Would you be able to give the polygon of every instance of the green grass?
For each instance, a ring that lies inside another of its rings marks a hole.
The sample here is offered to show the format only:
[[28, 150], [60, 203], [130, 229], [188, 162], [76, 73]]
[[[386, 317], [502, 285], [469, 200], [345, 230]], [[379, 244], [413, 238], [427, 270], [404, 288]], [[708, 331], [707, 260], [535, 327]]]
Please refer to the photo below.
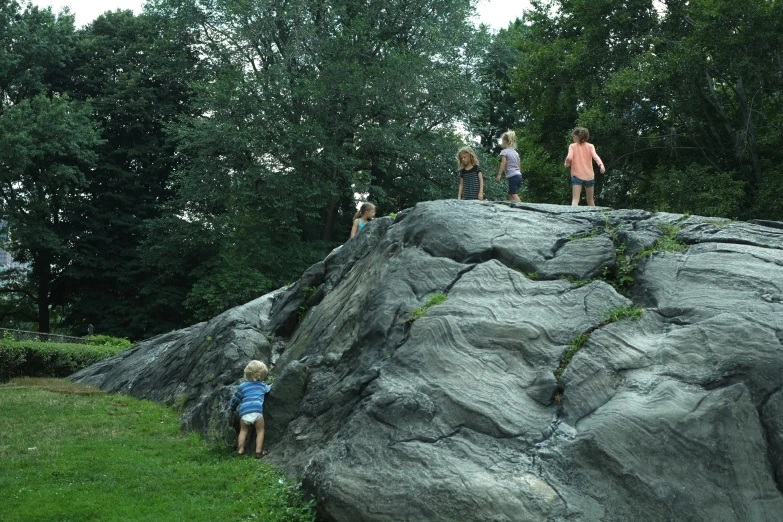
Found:
[[676, 237], [677, 233], [681, 231], [683, 227], [664, 223], [660, 225], [660, 227], [663, 233], [663, 237], [660, 239], [651, 247], [638, 253], [636, 257], [641, 258], [652, 255], [655, 252], [661, 251], [666, 252], [680, 252], [687, 249], [688, 245], [682, 242]]
[[0, 520], [7, 522], [27, 521], [52, 522], [149, 520], [162, 522], [186, 520], [190, 522], [224, 520], [313, 521], [313, 507], [305, 502], [298, 488], [267, 462], [233, 455], [232, 451], [208, 446], [196, 434], [185, 434], [179, 429], [178, 416], [172, 409], [120, 395], [105, 396], [98, 390], [57, 380], [19, 379], [0, 387]]
[[604, 313], [609, 323], [617, 322], [623, 319], [628, 318], [635, 320], [639, 320], [641, 317], [643, 312], [643, 308], [639, 306], [624, 306], [622, 307], [618, 307]]
[[434, 306], [444, 303], [448, 299], [447, 295], [443, 294], [432, 294], [429, 298], [426, 304], [423, 306], [415, 308], [408, 316], [408, 321], [412, 322], [425, 316], [428, 309]]
[[561, 362], [558, 368], [554, 372], [555, 378], [559, 379], [574, 356], [587, 341], [590, 337], [588, 333], [583, 333], [572, 340], [561, 358]]
[[573, 358], [590, 337], [592, 332], [609, 324], [628, 318], [633, 320], [637, 320], [641, 319], [644, 309], [640, 306], [624, 306], [617, 307], [604, 313], [606, 319], [586, 332], [579, 335], [570, 342], [566, 350], [561, 357], [559, 367], [553, 372], [558, 381]]
[[566, 280], [577, 287], [581, 287], [586, 285], [592, 282], [592, 280], [579, 279], [575, 277], [571, 276], [565, 276], [564, 279]]

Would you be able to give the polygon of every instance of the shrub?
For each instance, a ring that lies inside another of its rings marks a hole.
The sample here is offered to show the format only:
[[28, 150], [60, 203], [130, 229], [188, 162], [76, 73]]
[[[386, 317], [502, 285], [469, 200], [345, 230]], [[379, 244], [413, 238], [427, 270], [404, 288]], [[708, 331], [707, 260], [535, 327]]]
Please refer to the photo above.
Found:
[[92, 346], [107, 346], [125, 349], [129, 348], [133, 344], [126, 338], [119, 338], [106, 335], [95, 335], [84, 337], [85, 343]]
[[98, 346], [74, 344], [26, 341], [16, 341], [0, 340], [0, 383], [14, 377], [65, 377], [122, 351], [126, 348], [103, 345]]

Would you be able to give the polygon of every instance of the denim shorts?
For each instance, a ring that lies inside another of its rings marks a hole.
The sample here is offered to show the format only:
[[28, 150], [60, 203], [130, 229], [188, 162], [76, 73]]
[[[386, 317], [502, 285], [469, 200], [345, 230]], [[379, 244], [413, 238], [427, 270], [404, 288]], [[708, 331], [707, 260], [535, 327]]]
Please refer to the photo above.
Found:
[[518, 174], [508, 178], [508, 185], [509, 183], [508, 191], [508, 195], [517, 194], [522, 181], [522, 174]]
[[572, 176], [571, 179], [571, 184], [574, 185], [582, 185], [587, 188], [594, 187], [595, 183], [595, 178], [594, 178], [590, 180], [583, 180], [579, 178]]

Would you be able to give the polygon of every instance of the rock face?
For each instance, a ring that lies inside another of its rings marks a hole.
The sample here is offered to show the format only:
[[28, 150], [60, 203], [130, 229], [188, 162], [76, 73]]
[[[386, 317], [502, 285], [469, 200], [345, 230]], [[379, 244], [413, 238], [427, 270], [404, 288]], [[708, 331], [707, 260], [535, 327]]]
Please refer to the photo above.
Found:
[[[182, 407], [184, 427], [234, 444], [235, 434], [225, 407], [248, 359], [274, 361], [275, 384], [265, 406], [270, 457], [302, 482], [318, 499], [321, 516], [327, 521], [685, 521], [783, 521], [783, 227], [773, 222], [741, 223], [678, 215], [540, 205], [439, 201], [420, 204], [392, 218], [379, 218], [294, 285], [227, 312], [209, 322], [140, 343], [127, 352], [72, 376], [74, 380]], [[432, 304], [432, 295], [446, 295], [445, 303]], [[644, 308], [640, 318], [627, 317], [636, 307]]]

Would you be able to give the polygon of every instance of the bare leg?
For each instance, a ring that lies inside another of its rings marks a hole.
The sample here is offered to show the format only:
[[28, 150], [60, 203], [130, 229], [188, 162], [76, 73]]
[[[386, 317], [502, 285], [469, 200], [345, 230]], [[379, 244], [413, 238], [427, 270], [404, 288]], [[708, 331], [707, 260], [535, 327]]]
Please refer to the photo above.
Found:
[[256, 457], [262, 456], [262, 451], [264, 439], [265, 431], [265, 422], [263, 416], [257, 419], [255, 423], [256, 437], [256, 450], [255, 448]]
[[238, 436], [238, 444], [237, 451], [238, 455], [244, 455], [245, 449], [245, 443], [246, 439], [249, 429], [248, 425], [246, 424], [240, 418], [240, 430]]
[[582, 185], [580, 184], [578, 185], [572, 185], [572, 199], [571, 206], [578, 206], [579, 204], [581, 193]]
[[594, 187], [586, 187], [585, 189], [587, 204], [590, 206], [595, 206], [594, 197]]
[[521, 201], [517, 194], [509, 194], [507, 197], [509, 201], [521, 202]]

